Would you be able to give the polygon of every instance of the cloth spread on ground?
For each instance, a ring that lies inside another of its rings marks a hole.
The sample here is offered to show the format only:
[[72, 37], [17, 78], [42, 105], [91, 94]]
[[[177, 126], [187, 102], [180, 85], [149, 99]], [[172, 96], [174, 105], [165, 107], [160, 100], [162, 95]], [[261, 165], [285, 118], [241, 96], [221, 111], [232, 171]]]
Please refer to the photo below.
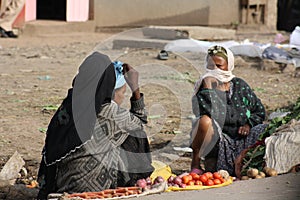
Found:
[[274, 168], [278, 173], [286, 173], [291, 170], [291, 168], [300, 163], [300, 120], [298, 121], [292, 120], [289, 124], [279, 129], [269, 137], [265, 139], [266, 147], [265, 158], [267, 168], [268, 167]]

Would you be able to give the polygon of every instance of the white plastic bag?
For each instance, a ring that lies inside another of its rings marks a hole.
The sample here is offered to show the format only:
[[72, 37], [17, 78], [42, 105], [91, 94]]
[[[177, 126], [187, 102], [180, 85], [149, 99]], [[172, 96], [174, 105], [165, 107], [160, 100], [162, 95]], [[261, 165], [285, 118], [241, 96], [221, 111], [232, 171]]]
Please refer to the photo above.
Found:
[[299, 47], [300, 47], [300, 26], [297, 26], [294, 30], [290, 36], [290, 45], [295, 45]]

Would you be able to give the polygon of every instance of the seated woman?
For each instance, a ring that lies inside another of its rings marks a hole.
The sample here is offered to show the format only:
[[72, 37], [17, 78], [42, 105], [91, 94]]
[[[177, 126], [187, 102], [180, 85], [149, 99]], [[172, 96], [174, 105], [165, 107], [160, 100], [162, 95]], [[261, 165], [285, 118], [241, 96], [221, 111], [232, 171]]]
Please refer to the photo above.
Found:
[[191, 167], [192, 171], [201, 174], [203, 171], [200, 166], [201, 158], [205, 158], [204, 164], [207, 171], [216, 171], [222, 169], [227, 170], [231, 175], [235, 175], [235, 170], [234, 161], [241, 151], [254, 144], [267, 125], [262, 124], [265, 118], [265, 110], [260, 100], [254, 93], [250, 87], [243, 79], [235, 77], [232, 73], [234, 66], [234, 56], [230, 50], [219, 46], [214, 46], [209, 48], [205, 66], [207, 71], [196, 84], [193, 99], [193, 111], [196, 116], [191, 134], [191, 144], [193, 151]]
[[[134, 185], [138, 179], [148, 177], [152, 172], [150, 149], [146, 133], [144, 132], [143, 124], [147, 123], [147, 117], [144, 108], [143, 94], [139, 92], [138, 77], [138, 72], [129, 65], [118, 62], [112, 63], [108, 57], [95, 51], [83, 61], [79, 69], [79, 71], [73, 81], [72, 87], [48, 126], [42, 160], [39, 171], [38, 180], [41, 188], [37, 199], [46, 199], [49, 193], [58, 192], [60, 193], [65, 192], [72, 193], [77, 192], [100, 191], [106, 189]], [[126, 85], [126, 81], [132, 92], [130, 111], [120, 107], [125, 97]]]

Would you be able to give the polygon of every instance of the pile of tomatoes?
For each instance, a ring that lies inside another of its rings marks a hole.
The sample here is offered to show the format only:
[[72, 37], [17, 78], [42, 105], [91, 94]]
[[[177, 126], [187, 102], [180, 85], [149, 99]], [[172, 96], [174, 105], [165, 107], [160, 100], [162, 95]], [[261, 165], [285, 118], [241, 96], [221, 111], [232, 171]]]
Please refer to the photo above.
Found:
[[179, 187], [184, 188], [187, 186], [195, 186], [193, 185], [202, 186], [210, 186], [217, 185], [221, 184], [225, 182], [225, 180], [220, 173], [216, 172], [212, 173], [213, 172], [205, 172], [205, 173], [201, 175], [191, 172], [192, 173], [186, 173], [176, 177], [170, 177], [168, 180], [168, 185], [171, 186]]

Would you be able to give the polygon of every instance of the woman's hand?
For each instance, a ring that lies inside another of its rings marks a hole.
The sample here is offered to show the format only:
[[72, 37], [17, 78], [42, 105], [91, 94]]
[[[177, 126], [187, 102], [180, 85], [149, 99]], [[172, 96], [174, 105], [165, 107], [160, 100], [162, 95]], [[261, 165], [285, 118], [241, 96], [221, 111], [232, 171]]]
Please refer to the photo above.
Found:
[[212, 77], [207, 77], [203, 79], [202, 83], [202, 87], [208, 89], [213, 89], [217, 87], [218, 85], [218, 80], [216, 78]]
[[248, 124], [244, 124], [246, 125], [240, 127], [238, 131], [238, 135], [239, 134], [243, 136], [245, 136], [249, 135], [250, 131], [250, 126]]
[[139, 88], [138, 81], [138, 77], [139, 75], [137, 71], [132, 67], [129, 64], [125, 63], [123, 65], [123, 71], [125, 79], [131, 90], [133, 92]]
[[139, 76], [138, 72], [132, 67], [129, 64], [125, 63], [123, 65], [123, 71], [125, 79], [130, 88], [131, 89], [133, 98], [136, 100], [140, 99], [141, 96], [140, 95], [138, 80], [138, 76]]

